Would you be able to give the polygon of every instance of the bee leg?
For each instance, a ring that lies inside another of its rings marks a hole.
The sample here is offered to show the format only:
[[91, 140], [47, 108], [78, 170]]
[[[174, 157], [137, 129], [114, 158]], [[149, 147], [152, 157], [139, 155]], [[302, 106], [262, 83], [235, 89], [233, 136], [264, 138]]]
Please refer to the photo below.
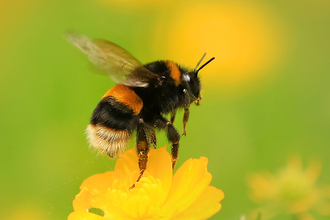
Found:
[[175, 109], [174, 111], [171, 112], [170, 121], [171, 124], [173, 124], [175, 119], [176, 113]]
[[172, 170], [174, 170], [175, 165], [177, 161], [179, 150], [179, 141], [175, 142], [174, 143], [173, 141], [171, 150], [172, 158]]
[[185, 107], [184, 111], [183, 122], [183, 126], [184, 132], [183, 130], [183, 135], [186, 136], [186, 125], [188, 121], [190, 112], [189, 109], [189, 107]]
[[155, 150], [157, 147], [157, 141], [155, 129], [153, 129], [150, 133], [150, 141], [154, 147]]
[[162, 129], [166, 129], [167, 137], [170, 143], [171, 141], [172, 145], [171, 150], [172, 160], [172, 168], [173, 170], [176, 163], [178, 157], [179, 147], [180, 134], [172, 124], [172, 123], [163, 117], [162, 116], [158, 118], [155, 125]]
[[139, 123], [137, 127], [137, 150], [139, 161], [138, 161], [140, 172], [138, 177], [136, 181], [130, 188], [131, 189], [133, 189], [135, 186], [136, 182], [138, 182], [140, 180], [144, 173], [147, 167], [148, 158], [149, 146], [147, 139], [147, 136], [144, 128], [144, 124], [143, 119], [140, 119]]
[[168, 139], [172, 144], [171, 152], [172, 158], [172, 168], [173, 170], [176, 163], [178, 157], [179, 149], [179, 145], [180, 135], [178, 131], [176, 130], [172, 124], [169, 124], [167, 127], [167, 135]]

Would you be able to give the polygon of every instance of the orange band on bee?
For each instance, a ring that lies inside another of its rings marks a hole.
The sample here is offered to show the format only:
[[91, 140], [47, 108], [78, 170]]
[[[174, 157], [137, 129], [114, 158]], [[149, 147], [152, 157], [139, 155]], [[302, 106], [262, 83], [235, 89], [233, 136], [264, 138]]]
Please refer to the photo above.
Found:
[[179, 69], [179, 68], [175, 62], [171, 61], [166, 61], [166, 64], [169, 69], [170, 69], [170, 73], [171, 79], [172, 77], [175, 81], [176, 86], [178, 86], [181, 82], [181, 73]]
[[139, 96], [132, 90], [127, 86], [125, 85], [120, 84], [111, 88], [102, 98], [103, 100], [103, 98], [111, 96], [112, 97], [117, 101], [125, 105], [131, 109], [134, 113], [134, 115], [138, 115], [140, 112], [143, 106], [143, 102]]

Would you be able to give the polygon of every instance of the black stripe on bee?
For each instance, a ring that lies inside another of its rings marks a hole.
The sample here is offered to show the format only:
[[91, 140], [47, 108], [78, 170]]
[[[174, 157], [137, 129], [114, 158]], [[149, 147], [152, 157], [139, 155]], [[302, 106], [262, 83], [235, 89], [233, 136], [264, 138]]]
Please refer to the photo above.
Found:
[[131, 109], [127, 106], [126, 105], [119, 102], [113, 97], [109, 96], [104, 98], [100, 101], [95, 109], [91, 118], [90, 124], [94, 125], [98, 125], [99, 124], [103, 126], [117, 130], [128, 130], [130, 133], [134, 129], [133, 126], [134, 113], [132, 109]]

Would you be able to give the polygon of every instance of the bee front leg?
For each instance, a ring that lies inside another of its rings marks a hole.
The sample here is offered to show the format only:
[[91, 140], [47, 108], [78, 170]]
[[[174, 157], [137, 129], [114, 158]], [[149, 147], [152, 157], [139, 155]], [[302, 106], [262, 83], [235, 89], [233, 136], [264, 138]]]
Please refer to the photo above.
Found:
[[180, 134], [172, 124], [171, 122], [164, 118], [165, 117], [160, 116], [156, 121], [156, 125], [158, 128], [165, 129], [166, 131], [168, 140], [172, 143], [171, 151], [172, 159], [172, 169], [174, 169], [178, 156], [179, 150], [179, 146]]
[[184, 132], [183, 130], [183, 135], [186, 136], [186, 125], [188, 121], [190, 112], [189, 109], [189, 107], [185, 107], [184, 111], [183, 122], [183, 126]]
[[131, 189], [133, 189], [135, 186], [136, 182], [138, 182], [140, 180], [144, 173], [147, 167], [148, 158], [149, 146], [147, 139], [147, 136], [145, 131], [143, 119], [140, 119], [140, 120], [137, 127], [137, 141], [136, 139], [137, 150], [139, 161], [138, 161], [140, 172], [138, 177], [136, 181], [130, 188]]

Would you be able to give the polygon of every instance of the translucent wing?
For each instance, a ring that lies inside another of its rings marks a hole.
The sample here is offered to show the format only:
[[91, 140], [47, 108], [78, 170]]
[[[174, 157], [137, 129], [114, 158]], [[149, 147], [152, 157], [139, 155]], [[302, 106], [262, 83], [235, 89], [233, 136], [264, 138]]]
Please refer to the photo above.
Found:
[[135, 58], [128, 52], [124, 49], [117, 45], [111, 42], [102, 39], [92, 40], [84, 35], [80, 35], [71, 33], [66, 35], [70, 42], [88, 56], [89, 60], [96, 66], [103, 71], [115, 82], [119, 84], [123, 84], [134, 87], [148, 87], [150, 80], [158, 80], [160, 77], [147, 69]]

